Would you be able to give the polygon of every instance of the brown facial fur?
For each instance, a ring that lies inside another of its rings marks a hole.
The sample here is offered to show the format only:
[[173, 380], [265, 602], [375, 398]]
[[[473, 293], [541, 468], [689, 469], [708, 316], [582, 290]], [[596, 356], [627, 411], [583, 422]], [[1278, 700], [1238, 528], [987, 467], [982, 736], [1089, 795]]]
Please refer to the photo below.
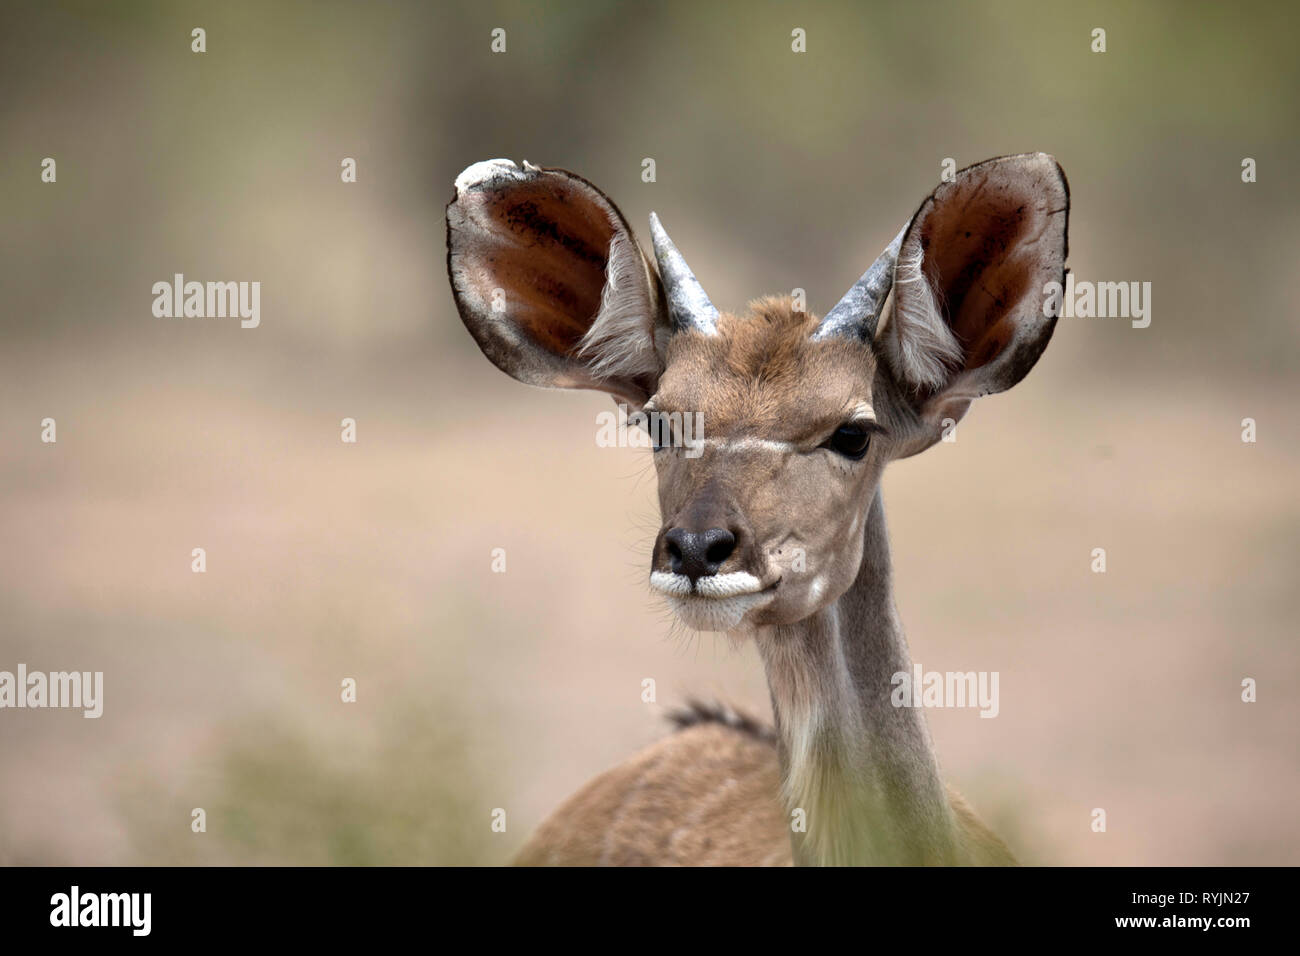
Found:
[[[895, 436], [913, 425], [867, 343], [842, 339], [812, 341], [809, 336], [819, 320], [813, 315], [795, 312], [788, 297], [756, 300], [746, 316], [722, 315], [716, 337], [687, 333], [674, 336], [653, 406], [659, 412], [703, 413], [704, 451], [693, 459], [680, 447], [656, 452], [663, 531], [653, 553], [652, 569], [669, 570], [662, 534], [680, 523], [694, 523], [704, 498], [709, 512], [737, 532], [738, 545], [720, 572], [746, 571], [769, 587], [779, 581], [774, 602], [749, 616], [752, 624], [790, 623], [837, 599], [852, 582], [861, 559], [863, 520]], [[879, 427], [863, 460], [853, 461], [821, 445], [849, 419], [863, 421], [863, 406], [871, 407]]]
[[669, 343], [668, 370], [659, 383], [657, 409], [670, 407], [704, 411], [709, 437], [753, 436], [771, 440], [820, 443], [834, 429], [854, 402], [868, 398], [875, 362], [867, 346], [841, 339], [815, 343], [808, 339], [820, 320], [810, 313], [794, 313], [789, 297], [767, 297], [752, 303], [747, 316], [722, 315], [714, 338], [692, 333], [678, 335]]

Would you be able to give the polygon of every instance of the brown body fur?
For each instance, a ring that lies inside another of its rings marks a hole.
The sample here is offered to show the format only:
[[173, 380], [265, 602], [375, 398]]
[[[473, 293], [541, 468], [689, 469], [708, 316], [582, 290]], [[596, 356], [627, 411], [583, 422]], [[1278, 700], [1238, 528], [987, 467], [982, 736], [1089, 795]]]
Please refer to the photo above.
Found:
[[[516, 866], [792, 866], [789, 818], [781, 804], [778, 753], [772, 741], [721, 723], [709, 722], [686, 727], [594, 778], [553, 812], [532, 835], [513, 861]], [[989, 830], [955, 789], [947, 789], [969, 865], [1016, 865], [1016, 859], [998, 837]]]

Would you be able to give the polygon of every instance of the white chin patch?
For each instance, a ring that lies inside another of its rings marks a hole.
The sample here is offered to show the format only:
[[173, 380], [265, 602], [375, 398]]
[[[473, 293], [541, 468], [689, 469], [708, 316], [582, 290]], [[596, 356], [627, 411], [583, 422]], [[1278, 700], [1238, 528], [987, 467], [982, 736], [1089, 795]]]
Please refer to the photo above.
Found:
[[734, 629], [749, 611], [771, 600], [772, 595], [763, 593], [759, 579], [753, 575], [743, 572], [738, 572], [702, 577], [693, 585], [688, 576], [667, 572], [651, 572], [650, 583], [652, 588], [667, 597], [679, 620], [689, 628], [699, 631], [728, 631]]

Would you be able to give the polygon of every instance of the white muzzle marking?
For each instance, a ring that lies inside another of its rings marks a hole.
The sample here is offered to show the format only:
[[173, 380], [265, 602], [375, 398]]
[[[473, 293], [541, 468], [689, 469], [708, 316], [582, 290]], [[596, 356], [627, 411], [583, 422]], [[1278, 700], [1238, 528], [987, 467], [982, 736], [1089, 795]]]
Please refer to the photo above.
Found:
[[693, 584], [687, 575], [658, 571], [650, 573], [651, 588], [666, 596], [678, 618], [687, 626], [698, 631], [727, 631], [735, 628], [750, 610], [770, 600], [772, 595], [763, 593], [759, 578], [745, 572], [735, 572], [701, 577]]

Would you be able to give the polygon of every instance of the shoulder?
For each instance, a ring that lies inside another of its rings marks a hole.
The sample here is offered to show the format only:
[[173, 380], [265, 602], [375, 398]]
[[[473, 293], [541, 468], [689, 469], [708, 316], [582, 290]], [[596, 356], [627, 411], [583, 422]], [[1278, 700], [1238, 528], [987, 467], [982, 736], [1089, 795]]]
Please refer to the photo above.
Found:
[[677, 730], [592, 780], [565, 802], [538, 828], [515, 860], [518, 865], [776, 865], [790, 863], [789, 833], [779, 799], [780, 775], [771, 730], [751, 718], [719, 705], [693, 704], [671, 715]]

